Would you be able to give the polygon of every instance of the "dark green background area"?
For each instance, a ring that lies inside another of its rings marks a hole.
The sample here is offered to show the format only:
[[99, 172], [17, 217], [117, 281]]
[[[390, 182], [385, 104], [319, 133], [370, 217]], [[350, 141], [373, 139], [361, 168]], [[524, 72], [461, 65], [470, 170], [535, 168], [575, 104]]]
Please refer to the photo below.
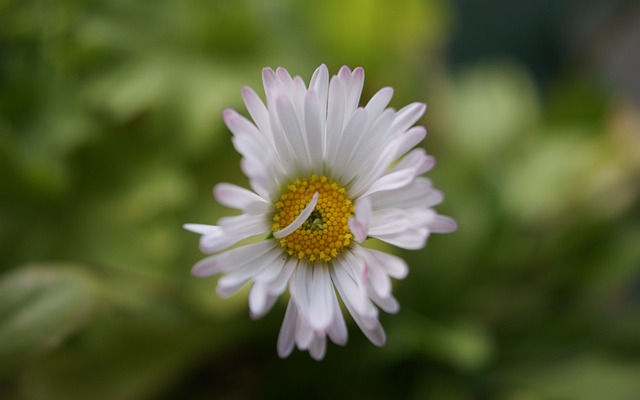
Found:
[[[634, 1], [566, 1], [328, 0], [315, 2], [243, 0], [0, 0], [0, 398], [9, 400], [268, 399], [304, 398], [563, 400], [637, 399], [640, 395], [640, 71], [638, 47], [640, 10]], [[394, 109], [415, 101], [427, 102], [425, 150], [437, 158], [436, 168], [428, 174], [447, 199], [436, 209], [460, 222], [458, 232], [430, 237], [426, 249], [412, 252], [385, 247], [409, 261], [410, 275], [393, 286], [402, 308], [397, 315], [380, 315], [389, 339], [383, 349], [371, 345], [349, 318], [349, 345], [330, 345], [324, 362], [297, 351], [283, 361], [275, 353], [286, 297], [263, 320], [250, 320], [245, 291], [226, 300], [215, 295], [216, 278], [195, 279], [189, 268], [200, 258], [197, 235], [182, 230], [184, 222], [210, 223], [232, 212], [211, 199], [211, 186], [223, 181], [247, 186], [220, 111], [229, 106], [246, 115], [239, 91], [246, 84], [261, 92], [261, 68], [282, 66], [307, 80], [321, 62], [334, 74], [343, 65], [365, 67], [364, 102], [383, 86], [395, 87]]]

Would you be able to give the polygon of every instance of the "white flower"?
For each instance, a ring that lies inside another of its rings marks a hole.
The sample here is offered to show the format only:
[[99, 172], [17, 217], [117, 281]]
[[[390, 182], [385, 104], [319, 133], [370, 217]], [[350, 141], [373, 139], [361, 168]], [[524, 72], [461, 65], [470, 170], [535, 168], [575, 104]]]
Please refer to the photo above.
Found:
[[[254, 123], [229, 108], [223, 111], [223, 119], [233, 134], [233, 145], [242, 156], [241, 167], [249, 179], [252, 191], [227, 183], [217, 184], [212, 192], [220, 204], [243, 211], [242, 215], [222, 218], [217, 225], [185, 224], [185, 229], [201, 234], [200, 247], [203, 252], [213, 254], [197, 263], [191, 272], [196, 276], [204, 277], [222, 273], [216, 289], [220, 296], [229, 297], [250, 281], [249, 306], [253, 318], [259, 318], [270, 310], [279, 296], [289, 289], [290, 298], [277, 344], [279, 357], [287, 357], [295, 346], [319, 360], [325, 356], [327, 335], [335, 344], [344, 345], [347, 340], [347, 330], [337, 295], [365, 335], [378, 347], [385, 343], [385, 334], [378, 320], [378, 308], [390, 313], [398, 312], [399, 305], [391, 293], [390, 278], [403, 279], [408, 273], [407, 265], [402, 259], [361, 245], [367, 238], [374, 238], [404, 249], [421, 249], [431, 233], [446, 233], [456, 229], [456, 222], [433, 211], [431, 207], [441, 202], [443, 197], [422, 174], [431, 169], [435, 160], [421, 148], [413, 149], [426, 135], [425, 127], [412, 125], [425, 113], [426, 105], [415, 102], [398, 111], [387, 107], [394, 90], [384, 87], [363, 107], [359, 107], [364, 78], [364, 69], [343, 67], [331, 80], [323, 64], [314, 72], [308, 88], [300, 77], [292, 78], [284, 68], [263, 70], [266, 106], [251, 88], [242, 88], [242, 96]], [[231, 248], [249, 237], [254, 243]]]

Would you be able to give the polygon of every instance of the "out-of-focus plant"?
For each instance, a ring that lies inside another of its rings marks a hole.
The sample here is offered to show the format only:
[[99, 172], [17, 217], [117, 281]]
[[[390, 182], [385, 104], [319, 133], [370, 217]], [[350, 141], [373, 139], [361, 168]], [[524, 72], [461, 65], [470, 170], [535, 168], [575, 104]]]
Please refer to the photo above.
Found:
[[[472, 399], [635, 398], [640, 355], [639, 245], [640, 119], [638, 107], [601, 91], [586, 77], [555, 85], [541, 93], [524, 68], [508, 63], [487, 63], [447, 72], [439, 50], [448, 40], [451, 13], [446, 2], [433, 0], [315, 2], [239, 0], [197, 1], [80, 1], [0, 0], [0, 382], [0, 398], [13, 399], [282, 398], [313, 394], [317, 397], [420, 398]], [[277, 312], [258, 322], [246, 322], [246, 295], [220, 301], [213, 293], [214, 282], [192, 280], [188, 269], [199, 256], [192, 237], [181, 230], [183, 221], [214, 221], [222, 214], [208, 192], [217, 181], [244, 183], [227, 165], [239, 162], [219, 116], [222, 107], [239, 107], [241, 85], [259, 86], [259, 69], [283, 64], [297, 75], [325, 62], [334, 73], [341, 64], [362, 65], [368, 72], [366, 92], [386, 81], [397, 89], [392, 105], [422, 98], [429, 106], [424, 122], [430, 132], [424, 145], [441, 163], [431, 176], [447, 195], [441, 211], [458, 219], [461, 230], [422, 252], [405, 254], [413, 276], [394, 290], [404, 308], [387, 325], [389, 341], [384, 349], [375, 349], [354, 333], [347, 348], [335, 348], [321, 365], [299, 356], [280, 362], [272, 347], [282, 315]]]

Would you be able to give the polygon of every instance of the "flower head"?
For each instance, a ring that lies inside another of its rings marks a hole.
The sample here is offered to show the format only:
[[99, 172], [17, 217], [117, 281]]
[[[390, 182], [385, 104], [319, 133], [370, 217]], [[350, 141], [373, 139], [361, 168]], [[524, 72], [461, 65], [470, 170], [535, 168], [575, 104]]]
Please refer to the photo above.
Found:
[[[194, 265], [192, 273], [200, 277], [224, 274], [218, 281], [217, 292], [222, 296], [230, 296], [250, 281], [249, 306], [252, 317], [260, 317], [270, 310], [277, 299], [288, 289], [290, 297], [277, 344], [278, 355], [287, 357], [295, 346], [317, 359], [325, 357], [327, 336], [340, 346], [347, 342], [347, 331], [338, 296], [364, 334], [377, 346], [385, 344], [385, 334], [378, 320], [378, 308], [393, 314], [400, 308], [391, 291], [391, 278], [403, 279], [408, 271], [406, 263], [399, 257], [362, 246], [365, 240], [374, 238], [404, 249], [421, 249], [431, 233], [447, 233], [456, 229], [455, 220], [437, 214], [431, 207], [441, 202], [444, 197], [422, 175], [434, 166], [434, 159], [421, 148], [413, 148], [427, 135], [424, 127], [414, 125], [427, 109], [423, 103], [413, 103], [397, 111], [387, 107], [393, 92], [391, 88], [383, 88], [363, 107], [359, 107], [364, 78], [364, 70], [344, 67], [330, 79], [327, 68], [323, 64], [314, 72], [308, 87], [300, 77], [292, 78], [284, 68], [263, 70], [266, 105], [250, 87], [242, 88], [242, 96], [253, 122], [230, 109], [223, 110], [223, 119], [233, 134], [233, 145], [242, 156], [241, 167], [249, 179], [252, 190], [225, 183], [214, 186], [214, 196], [222, 204], [242, 211], [242, 215], [222, 218], [217, 225], [185, 224], [185, 229], [201, 234], [200, 247], [203, 252], [213, 254]], [[252, 244], [233, 246], [252, 237]]]

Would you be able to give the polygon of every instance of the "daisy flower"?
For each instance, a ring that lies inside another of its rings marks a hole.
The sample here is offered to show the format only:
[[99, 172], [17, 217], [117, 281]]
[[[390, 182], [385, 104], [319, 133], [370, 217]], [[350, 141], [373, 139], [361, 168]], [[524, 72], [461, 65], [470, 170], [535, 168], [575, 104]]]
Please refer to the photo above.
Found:
[[252, 191], [226, 182], [215, 185], [213, 195], [221, 204], [242, 211], [241, 215], [221, 218], [217, 225], [185, 224], [184, 229], [200, 234], [200, 250], [211, 255], [193, 266], [192, 274], [201, 278], [223, 273], [217, 284], [217, 293], [223, 297], [231, 296], [251, 281], [249, 307], [252, 318], [264, 316], [287, 289], [290, 297], [277, 343], [278, 356], [287, 357], [295, 347], [307, 351], [317, 361], [325, 356], [327, 337], [340, 346], [346, 344], [348, 335], [340, 301], [366, 336], [376, 346], [384, 345], [386, 337], [378, 318], [378, 309], [394, 314], [400, 307], [392, 294], [390, 278], [403, 279], [409, 271], [402, 258], [361, 245], [368, 239], [373, 238], [404, 249], [421, 249], [431, 233], [447, 233], [456, 230], [455, 221], [434, 211], [432, 207], [442, 201], [443, 195], [422, 175], [433, 167], [434, 159], [421, 148], [413, 149], [427, 135], [424, 127], [414, 125], [427, 109], [423, 103], [413, 103], [398, 111], [387, 107], [394, 91], [389, 87], [379, 90], [364, 107], [359, 107], [364, 78], [363, 68], [343, 68], [332, 78], [323, 64], [314, 72], [308, 87], [300, 76], [293, 77], [283, 68], [262, 70], [266, 105], [249, 86], [242, 89], [242, 97], [253, 122], [231, 109], [223, 110], [224, 121], [233, 134], [233, 146], [242, 155], [241, 168], [248, 178]]

